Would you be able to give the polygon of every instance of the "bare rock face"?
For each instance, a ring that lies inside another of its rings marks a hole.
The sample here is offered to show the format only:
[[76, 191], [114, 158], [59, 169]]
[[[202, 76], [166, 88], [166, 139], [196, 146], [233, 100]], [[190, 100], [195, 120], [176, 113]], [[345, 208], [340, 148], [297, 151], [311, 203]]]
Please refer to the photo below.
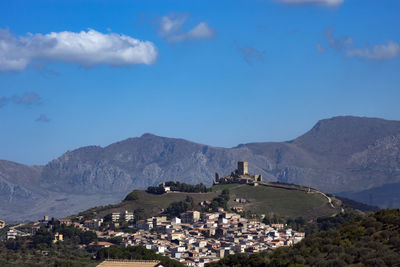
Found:
[[[249, 143], [232, 148], [220, 148], [190, 142], [182, 139], [166, 138], [149, 134], [115, 143], [106, 147], [92, 146], [81, 148], [68, 152], [44, 166], [32, 167], [6, 161], [0, 161], [0, 198], [2, 202], [0, 216], [7, 216], [12, 219], [32, 219], [25, 216], [24, 209], [35, 208], [41, 212], [29, 213], [33, 216], [56, 214], [60, 216], [91, 207], [95, 203], [103, 205], [105, 201], [117, 202], [124, 198], [126, 194], [134, 189], [142, 189], [165, 181], [172, 180], [195, 184], [200, 182], [210, 185], [216, 171], [221, 175], [229, 175], [236, 167], [237, 161], [249, 161], [249, 172], [263, 175], [263, 180], [299, 184], [314, 187], [327, 192], [346, 192], [350, 194], [383, 186], [387, 184], [400, 183], [400, 121], [353, 117], [336, 117], [320, 121], [308, 132], [296, 139], [286, 142]], [[16, 206], [23, 207], [21, 211], [14, 211]], [[30, 201], [32, 205], [24, 205]], [[366, 203], [378, 205], [380, 203]]]
[[59, 158], [54, 160], [44, 167], [41, 182], [42, 186], [59, 192], [82, 193], [92, 194], [97, 193], [125, 193], [137, 188], [142, 188], [161, 183], [167, 180], [176, 180], [191, 183], [200, 183], [211, 184], [213, 175], [216, 171], [227, 174], [236, 168], [236, 162], [243, 157], [252, 161], [254, 170], [266, 175], [264, 170], [258, 167], [260, 160], [246, 147], [231, 149], [218, 148], [197, 144], [179, 139], [165, 138], [147, 134], [141, 137], [129, 139], [104, 148], [96, 147], [87, 147], [68, 152]]
[[1, 205], [8, 205], [14, 201], [24, 200], [25, 201], [29, 201], [34, 200], [34, 193], [27, 189], [18, 185], [13, 184], [9, 182], [2, 180], [0, 180], [0, 194], [1, 202], [4, 204], [0, 204]]

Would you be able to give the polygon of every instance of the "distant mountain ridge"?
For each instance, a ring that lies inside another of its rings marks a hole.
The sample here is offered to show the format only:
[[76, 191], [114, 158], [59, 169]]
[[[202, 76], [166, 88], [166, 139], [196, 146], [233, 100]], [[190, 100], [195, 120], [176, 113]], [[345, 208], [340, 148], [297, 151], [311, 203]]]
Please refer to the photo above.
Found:
[[[47, 214], [55, 216], [62, 216], [88, 208], [91, 204], [102, 205], [120, 201], [127, 193], [137, 188], [143, 188], [169, 180], [177, 180], [188, 183], [211, 183], [215, 173], [226, 175], [236, 168], [236, 161], [241, 160], [249, 161], [250, 172], [262, 174], [265, 180], [299, 184], [314, 187], [326, 192], [346, 192], [346, 197], [351, 198], [351, 192], [357, 192], [400, 182], [400, 121], [390, 121], [381, 119], [344, 116], [319, 121], [310, 131], [292, 141], [281, 142], [250, 143], [231, 148], [222, 148], [199, 144], [181, 139], [160, 137], [150, 134], [117, 142], [105, 147], [93, 146], [84, 147], [69, 151], [45, 165], [32, 167], [6, 161], [0, 161], [0, 218], [19, 220]], [[371, 205], [384, 205], [389, 202], [393, 206], [400, 206], [398, 198], [380, 203], [365, 202]], [[31, 203], [28, 212], [25, 204]], [[23, 208], [19, 213], [15, 207]]]

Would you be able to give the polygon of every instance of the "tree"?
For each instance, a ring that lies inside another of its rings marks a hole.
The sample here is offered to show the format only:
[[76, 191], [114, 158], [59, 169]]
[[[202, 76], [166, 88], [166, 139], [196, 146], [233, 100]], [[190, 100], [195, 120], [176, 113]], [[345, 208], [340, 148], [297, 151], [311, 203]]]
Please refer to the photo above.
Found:
[[137, 190], [135, 190], [129, 194], [125, 197], [124, 201], [134, 201], [139, 199], [138, 193], [139, 191]]
[[104, 220], [102, 221], [107, 222], [111, 222], [112, 220], [112, 214], [110, 213], [111, 214], [106, 214], [108, 215], [104, 216]]
[[38, 247], [40, 245], [44, 246], [42, 245], [50, 246], [52, 243], [53, 238], [51, 234], [45, 227], [40, 227], [42, 228], [39, 228], [33, 237], [33, 243], [35, 247]]
[[91, 231], [85, 231], [80, 234], [80, 239], [82, 244], [86, 244], [86, 245], [92, 242], [97, 240], [97, 234], [95, 232]]

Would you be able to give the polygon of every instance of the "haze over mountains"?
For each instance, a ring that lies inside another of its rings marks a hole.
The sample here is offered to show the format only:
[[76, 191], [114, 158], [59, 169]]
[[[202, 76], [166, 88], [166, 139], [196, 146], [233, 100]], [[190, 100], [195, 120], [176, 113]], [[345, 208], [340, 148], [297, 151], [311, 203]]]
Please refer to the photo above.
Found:
[[[169, 180], [176, 180], [188, 183], [200, 183], [211, 184], [215, 173], [226, 175], [236, 168], [237, 160], [248, 160], [250, 172], [262, 174], [264, 180], [300, 184], [314, 187], [326, 192], [337, 193], [372, 205], [396, 207], [400, 207], [400, 201], [397, 190], [385, 190], [400, 187], [400, 121], [390, 121], [381, 119], [353, 117], [336, 117], [319, 121], [310, 131], [292, 141], [281, 142], [250, 143], [231, 148], [213, 147], [179, 139], [161, 137], [149, 134], [115, 143], [103, 148], [96, 146], [83, 147], [66, 153], [44, 166], [27, 166], [7, 161], [0, 161], [0, 218], [8, 220], [20, 220], [35, 219], [45, 214], [52, 216], [64, 216], [90, 207], [118, 202], [129, 192], [137, 188], [143, 188]], [[373, 197], [374, 192], [380, 192], [378, 197]]]

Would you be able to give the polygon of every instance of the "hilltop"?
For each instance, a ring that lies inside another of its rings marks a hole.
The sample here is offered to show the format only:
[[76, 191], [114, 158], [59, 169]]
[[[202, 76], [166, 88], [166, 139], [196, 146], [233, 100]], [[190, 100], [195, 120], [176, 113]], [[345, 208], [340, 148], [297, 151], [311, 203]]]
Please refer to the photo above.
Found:
[[[262, 174], [264, 181], [299, 184], [316, 188], [323, 191], [356, 199], [368, 204], [383, 207], [400, 207], [400, 201], [396, 194], [390, 193], [390, 184], [400, 183], [400, 122], [373, 118], [366, 118], [345, 116], [321, 120], [309, 131], [298, 138], [285, 142], [268, 142], [244, 144], [231, 148], [222, 148], [199, 144], [182, 139], [162, 137], [150, 134], [124, 140], [105, 147], [95, 146], [84, 147], [69, 151], [44, 166], [27, 166], [7, 161], [0, 161], [0, 218], [8, 220], [22, 220], [35, 219], [44, 215], [62, 217], [95, 206], [119, 202], [130, 192], [135, 189], [142, 189], [170, 180], [180, 181], [192, 184], [202, 183], [210, 185], [216, 172], [226, 176], [234, 169], [237, 161], [242, 160], [248, 161], [250, 165], [249, 172]], [[379, 197], [372, 196], [379, 193]]]
[[[130, 195], [134, 195], [133, 200], [125, 200], [118, 204], [93, 208], [79, 214], [89, 218], [96, 217], [101, 218], [113, 212], [123, 212], [126, 210], [133, 211], [143, 209], [143, 217], [146, 218], [159, 215], [173, 202], [183, 201], [188, 197], [192, 197], [194, 204], [194, 209], [199, 210], [202, 208], [199, 204], [204, 201], [211, 201], [220, 194], [224, 189], [228, 189], [230, 193], [230, 198], [228, 202], [228, 207], [233, 208], [238, 206], [243, 207], [245, 211], [255, 214], [263, 214], [269, 217], [276, 215], [283, 218], [293, 218], [302, 217], [308, 220], [313, 220], [319, 217], [332, 216], [340, 212], [342, 202], [332, 197], [333, 207], [329, 203], [327, 198], [322, 194], [315, 190], [308, 193], [306, 189], [300, 186], [290, 185], [280, 185], [265, 183], [256, 187], [245, 184], [232, 184], [216, 185], [212, 187], [210, 192], [202, 193], [172, 192], [161, 194], [152, 194], [142, 190], [135, 190]], [[238, 203], [234, 199], [240, 199], [245, 201], [245, 203]]]

